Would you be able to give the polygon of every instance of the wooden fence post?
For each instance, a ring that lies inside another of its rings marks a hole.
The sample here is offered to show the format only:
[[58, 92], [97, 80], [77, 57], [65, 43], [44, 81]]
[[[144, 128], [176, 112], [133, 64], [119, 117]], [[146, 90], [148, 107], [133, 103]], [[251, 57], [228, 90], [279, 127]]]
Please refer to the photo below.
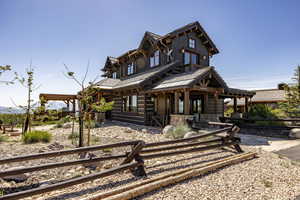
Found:
[[132, 170], [133, 175], [138, 176], [146, 176], [146, 173], [144, 167], [144, 162], [142, 158], [141, 158], [139, 154], [145, 145], [145, 143], [144, 141], [140, 141], [137, 145], [134, 146], [132, 150], [128, 155], [126, 159], [120, 164], [122, 165], [127, 164], [133, 161], [134, 160], [141, 164], [134, 170]]

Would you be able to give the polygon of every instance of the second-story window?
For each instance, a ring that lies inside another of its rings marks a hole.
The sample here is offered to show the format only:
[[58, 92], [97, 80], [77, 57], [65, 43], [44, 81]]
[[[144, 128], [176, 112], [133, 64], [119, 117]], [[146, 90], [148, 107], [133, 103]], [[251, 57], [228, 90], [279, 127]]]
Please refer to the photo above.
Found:
[[154, 53], [150, 58], [150, 67], [158, 66], [160, 62], [159, 58], [160, 60], [159, 50], [155, 51]]
[[189, 37], [188, 46], [190, 48], [195, 48], [195, 43], [196, 43], [194, 39], [190, 38]]
[[134, 73], [134, 65], [135, 64], [132, 63], [128, 64], [127, 69], [127, 75], [130, 75]]
[[198, 55], [194, 53], [185, 51], [184, 54], [184, 63], [185, 65], [190, 64], [198, 64]]
[[113, 72], [112, 74], [112, 78], [115, 79], [117, 78], [117, 72]]

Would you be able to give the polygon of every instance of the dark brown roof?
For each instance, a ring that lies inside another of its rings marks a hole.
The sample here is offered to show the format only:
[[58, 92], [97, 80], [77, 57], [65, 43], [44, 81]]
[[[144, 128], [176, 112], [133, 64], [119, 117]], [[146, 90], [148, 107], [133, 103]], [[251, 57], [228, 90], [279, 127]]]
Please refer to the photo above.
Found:
[[162, 37], [165, 38], [176, 35], [182, 32], [189, 30], [196, 29], [200, 31], [204, 36], [209, 43], [208, 43], [212, 49], [208, 50], [213, 54], [215, 54], [219, 53], [219, 51], [216, 46], [208, 35], [198, 21], [191, 23], [177, 29], [176, 29]]
[[[251, 98], [251, 102], [256, 103], [265, 103], [263, 102], [272, 103], [281, 102], [286, 100], [285, 97], [285, 92], [284, 90], [274, 89], [266, 89], [262, 90], [254, 90], [253, 92], [257, 93]], [[245, 105], [245, 101], [242, 99], [237, 99], [237, 105], [241, 106]], [[233, 105], [233, 100], [226, 104], [229, 105]]]
[[177, 62], [176, 61], [166, 65], [158, 67], [156, 67], [147, 71], [136, 74], [130, 76], [125, 79], [115, 79], [107, 78], [100, 81], [96, 84], [98, 88], [107, 89], [118, 89], [132, 86], [141, 85], [141, 84], [154, 76], [158, 75], [158, 74], [162, 73], [177, 64]]
[[95, 84], [95, 87], [102, 89], [113, 89], [113, 87], [117, 85], [120, 81], [120, 79], [106, 78], [102, 80], [101, 80]]
[[213, 73], [218, 82], [222, 85], [223, 88], [227, 88], [227, 86], [223, 79], [222, 79], [214, 69], [214, 67], [210, 66], [206, 67], [203, 67], [194, 71], [179, 74], [171, 76], [166, 78], [160, 82], [154, 87], [153, 86], [153, 90], [161, 90], [180, 87], [181, 88], [186, 88], [190, 87], [197, 82], [198, 82], [206, 78], [209, 73]]
[[225, 90], [225, 95], [223, 96], [226, 96], [227, 94], [228, 97], [233, 96], [244, 96], [251, 97], [256, 94], [255, 93], [254, 91], [245, 90], [234, 88], [227, 88], [229, 89]]
[[[144, 41], [147, 39], [151, 40], [151, 42], [155, 43], [164, 38], [166, 38], [180, 33], [188, 30], [196, 29], [200, 31], [204, 36], [208, 42], [209, 48], [209, 52], [213, 54], [215, 54], [219, 53], [219, 52], [215, 45], [203, 28], [198, 21], [191, 23], [172, 31], [167, 34], [163, 36], [147, 31], [146, 31], [142, 40], [138, 48], [140, 49]], [[138, 52], [137, 49], [133, 49], [126, 52], [120, 56], [116, 58], [113, 58], [117, 60], [127, 55], [136, 53]]]

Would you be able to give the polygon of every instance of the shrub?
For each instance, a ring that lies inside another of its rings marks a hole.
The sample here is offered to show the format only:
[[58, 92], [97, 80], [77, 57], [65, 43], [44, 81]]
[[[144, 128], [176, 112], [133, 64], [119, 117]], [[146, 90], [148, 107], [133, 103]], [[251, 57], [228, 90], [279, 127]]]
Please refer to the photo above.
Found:
[[96, 136], [93, 136], [92, 134], [91, 139], [92, 144], [96, 144], [96, 143], [100, 142], [100, 138]]
[[184, 137], [185, 133], [189, 132], [190, 130], [190, 128], [186, 125], [179, 125], [175, 127], [173, 131], [168, 134], [167, 137], [175, 139], [179, 139]]
[[68, 115], [64, 117], [59, 120], [63, 123], [71, 122], [71, 116]]
[[63, 123], [60, 121], [53, 127], [58, 128], [62, 128], [63, 127]]
[[22, 139], [24, 143], [29, 144], [33, 143], [42, 142], [47, 143], [51, 141], [52, 137], [52, 136], [49, 132], [45, 131], [39, 131], [35, 130], [37, 131], [32, 131], [25, 134]]
[[234, 113], [234, 109], [231, 107], [229, 107], [229, 109], [228, 107], [224, 113], [224, 116], [228, 117], [232, 117], [230, 116]]
[[[91, 120], [90, 124], [90, 128], [92, 129], [96, 128], [100, 128], [101, 127], [101, 123]], [[90, 122], [86, 121], [85, 124], [85, 128], [88, 128], [89, 123], [88, 125], [88, 123]]]
[[2, 122], [4, 124], [21, 125], [22, 125], [23, 122], [25, 118], [25, 114], [0, 114], [0, 122]]
[[270, 106], [263, 104], [257, 104], [253, 106], [252, 106], [249, 112], [249, 118], [256, 119], [275, 119], [278, 117], [273, 113], [272, 112], [272, 108]]
[[0, 135], [0, 142], [6, 142], [8, 140], [7, 136], [4, 136]]
[[72, 140], [80, 138], [79, 137], [79, 133], [77, 132], [73, 132], [75, 133], [71, 133], [68, 137], [68, 139]]

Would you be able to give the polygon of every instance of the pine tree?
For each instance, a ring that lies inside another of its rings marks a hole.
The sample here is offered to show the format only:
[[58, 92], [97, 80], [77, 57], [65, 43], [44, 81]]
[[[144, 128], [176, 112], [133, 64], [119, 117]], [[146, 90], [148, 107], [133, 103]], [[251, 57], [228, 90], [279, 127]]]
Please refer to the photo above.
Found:
[[297, 66], [297, 69], [296, 67], [294, 75], [292, 78], [293, 82], [291, 84], [287, 84], [284, 86], [286, 102], [284, 102], [280, 103], [280, 107], [285, 113], [288, 117], [300, 117], [300, 66]]

